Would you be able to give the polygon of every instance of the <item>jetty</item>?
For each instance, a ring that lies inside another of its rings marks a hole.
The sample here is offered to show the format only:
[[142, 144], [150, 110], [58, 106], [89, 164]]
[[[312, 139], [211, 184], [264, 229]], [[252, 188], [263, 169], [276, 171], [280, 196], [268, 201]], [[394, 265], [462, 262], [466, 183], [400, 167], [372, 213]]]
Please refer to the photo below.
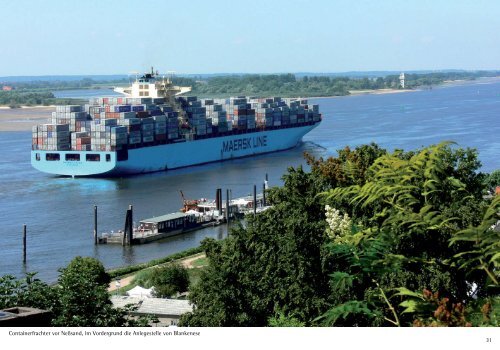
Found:
[[[226, 199], [225, 204], [222, 198], [222, 190], [217, 188], [216, 195], [216, 199], [212, 200], [207, 199], [189, 200], [185, 199], [182, 191], [180, 191], [183, 201], [183, 207], [178, 212], [170, 213], [159, 216], [141, 220], [137, 226], [133, 227], [133, 207], [129, 206], [126, 216], [124, 229], [107, 233], [101, 233], [101, 235], [96, 237], [95, 244], [110, 244], [133, 245], [145, 244], [178, 235], [194, 231], [227, 223], [231, 220], [238, 220], [243, 218], [247, 215], [252, 215], [266, 210], [271, 207], [266, 205], [265, 191], [267, 184], [263, 186], [263, 193], [256, 193], [256, 186], [254, 186], [254, 195], [232, 199], [229, 198], [229, 190], [226, 191]], [[95, 208], [95, 223], [96, 221], [97, 213]], [[95, 227], [94, 234], [98, 231]]]

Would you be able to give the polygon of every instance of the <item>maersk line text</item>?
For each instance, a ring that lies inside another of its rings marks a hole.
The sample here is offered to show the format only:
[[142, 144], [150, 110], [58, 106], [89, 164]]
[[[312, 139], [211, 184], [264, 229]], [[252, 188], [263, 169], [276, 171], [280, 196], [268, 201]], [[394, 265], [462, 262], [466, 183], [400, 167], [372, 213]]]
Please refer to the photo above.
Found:
[[253, 137], [243, 138], [226, 141], [223, 142], [222, 147], [222, 152], [228, 152], [248, 149], [253, 148], [263, 147], [267, 146], [267, 135], [263, 135], [265, 136]]

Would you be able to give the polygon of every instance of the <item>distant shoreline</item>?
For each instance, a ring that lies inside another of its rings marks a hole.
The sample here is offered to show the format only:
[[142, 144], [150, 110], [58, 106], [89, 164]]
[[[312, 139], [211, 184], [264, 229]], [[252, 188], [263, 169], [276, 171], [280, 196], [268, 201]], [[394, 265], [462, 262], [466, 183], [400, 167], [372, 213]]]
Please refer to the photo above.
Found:
[[[55, 111], [55, 106], [22, 106], [19, 108], [11, 108], [7, 106], [0, 106], [0, 132], [26, 131], [30, 131], [33, 126], [44, 123], [47, 123], [51, 113]], [[350, 91], [350, 95], [340, 96], [324, 96], [302, 97], [305, 99], [319, 99], [334, 98], [349, 97], [363, 95], [381, 95], [413, 92], [420, 91], [423, 89], [379, 89], [375, 90], [356, 90]], [[476, 84], [481, 84], [500, 81], [500, 77], [486, 77], [473, 80], [459, 80], [447, 81], [442, 84], [436, 86], [436, 88], [445, 88], [459, 85]]]
[[442, 84], [435, 86], [441, 86], [445, 87], [462, 85], [475, 84], [483, 84], [492, 82], [496, 82], [500, 81], [500, 76], [495, 76], [497, 77], [479, 77], [475, 79], [471, 80], [460, 79], [458, 80], [448, 80], [444, 81]]
[[377, 89], [375, 90], [355, 90], [349, 91], [350, 95], [359, 95], [372, 94], [376, 95], [387, 94], [402, 93], [419, 91], [419, 89]]
[[8, 110], [25, 109], [43, 108], [54, 108], [57, 106], [53, 105], [37, 105], [35, 106], [21, 106], [14, 108], [12, 108], [8, 106], [0, 106], [0, 110]]
[[353, 96], [364, 95], [381, 95], [390, 94], [403, 93], [421, 91], [418, 89], [378, 89], [376, 90], [355, 90], [349, 91], [350, 95], [334, 96], [323, 96], [305, 97], [302, 98], [306, 99], [315, 99], [336, 98], [341, 98]]

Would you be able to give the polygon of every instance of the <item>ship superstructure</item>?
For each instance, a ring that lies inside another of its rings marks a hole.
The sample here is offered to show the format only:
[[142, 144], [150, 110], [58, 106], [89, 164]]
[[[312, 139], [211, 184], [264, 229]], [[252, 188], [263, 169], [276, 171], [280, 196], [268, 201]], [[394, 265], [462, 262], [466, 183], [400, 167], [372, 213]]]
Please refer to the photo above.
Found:
[[153, 66], [150, 73], [146, 73], [141, 77], [136, 77], [136, 80], [129, 87], [125, 88], [118, 87], [113, 89], [114, 91], [122, 94], [126, 97], [134, 97], [138, 98], [147, 97], [155, 98], [164, 97], [168, 99], [173, 96], [187, 93], [191, 91], [191, 87], [174, 86], [171, 75], [166, 75], [160, 76], [159, 72], [154, 72]]

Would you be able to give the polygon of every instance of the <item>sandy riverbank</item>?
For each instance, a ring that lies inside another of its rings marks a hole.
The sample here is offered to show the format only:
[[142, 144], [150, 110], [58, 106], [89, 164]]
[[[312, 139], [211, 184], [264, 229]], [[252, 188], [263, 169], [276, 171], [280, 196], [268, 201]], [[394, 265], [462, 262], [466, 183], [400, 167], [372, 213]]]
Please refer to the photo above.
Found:
[[412, 90], [408, 89], [404, 89], [406, 90], [400, 89], [378, 89], [374, 90], [352, 90], [348, 92], [352, 95], [372, 94], [376, 95], [387, 94], [401, 93], [414, 92], [419, 90], [417, 89]]
[[5, 131], [31, 131], [32, 126], [40, 124], [47, 123], [51, 115], [51, 113], [55, 111], [55, 106], [39, 106], [35, 107], [30, 107], [11, 109], [7, 107], [5, 108], [0, 108], [0, 132]]
[[324, 96], [308, 97], [305, 99], [316, 99], [335, 98], [339, 98], [352, 96], [363, 95], [380, 95], [389, 94], [402, 93], [415, 92], [420, 90], [418, 89], [407, 90], [395, 89], [377, 89], [375, 90], [351, 90], [349, 91], [350, 95], [338, 96]]

